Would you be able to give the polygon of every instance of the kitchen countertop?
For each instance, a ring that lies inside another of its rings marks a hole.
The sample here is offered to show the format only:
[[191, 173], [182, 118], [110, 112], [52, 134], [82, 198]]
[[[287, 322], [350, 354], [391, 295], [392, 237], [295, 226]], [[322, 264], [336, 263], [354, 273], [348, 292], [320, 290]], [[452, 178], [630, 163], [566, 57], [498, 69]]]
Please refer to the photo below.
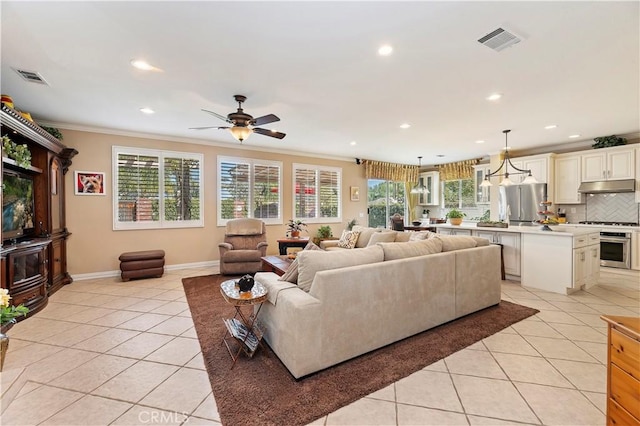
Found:
[[599, 230], [604, 230], [608, 232], [625, 232], [624, 230], [636, 231], [640, 231], [640, 226], [619, 226], [587, 224], [569, 223], [564, 224], [557, 225], [563, 227], [567, 227], [590, 228], [595, 228]]
[[511, 225], [507, 228], [481, 227], [477, 227], [475, 223], [469, 223], [465, 224], [464, 221], [461, 225], [441, 224], [434, 224], [429, 226], [437, 228], [454, 229], [480, 230], [492, 232], [503, 232], [527, 234], [538, 234], [554, 236], [570, 237], [591, 234], [597, 232], [599, 232], [597, 228], [577, 227], [558, 225], [554, 225], [550, 226], [553, 231], [543, 231], [540, 229], [543, 225], [529, 226], [513, 226]]

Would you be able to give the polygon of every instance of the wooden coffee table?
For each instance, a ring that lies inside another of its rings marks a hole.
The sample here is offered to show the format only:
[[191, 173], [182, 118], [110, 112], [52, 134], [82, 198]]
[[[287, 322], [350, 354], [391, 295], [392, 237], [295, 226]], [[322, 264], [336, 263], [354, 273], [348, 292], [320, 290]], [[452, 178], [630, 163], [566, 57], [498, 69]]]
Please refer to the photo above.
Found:
[[277, 256], [266, 256], [261, 258], [262, 262], [262, 271], [267, 272], [273, 272], [280, 276], [284, 274], [293, 261], [294, 260], [285, 255], [281, 255]]

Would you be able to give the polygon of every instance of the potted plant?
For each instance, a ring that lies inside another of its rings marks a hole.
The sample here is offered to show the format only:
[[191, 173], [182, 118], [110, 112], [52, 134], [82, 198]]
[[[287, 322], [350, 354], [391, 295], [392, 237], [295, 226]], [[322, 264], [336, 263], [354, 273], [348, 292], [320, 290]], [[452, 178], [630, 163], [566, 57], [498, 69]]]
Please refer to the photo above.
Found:
[[596, 149], [615, 146], [624, 145], [627, 143], [627, 139], [625, 138], [614, 135], [609, 136], [597, 137], [593, 139], [596, 143], [591, 146]]
[[322, 240], [330, 238], [333, 236], [330, 226], [320, 226], [317, 231], [316, 237], [314, 238], [314, 242], [317, 246]]
[[461, 224], [463, 219], [466, 215], [466, 214], [455, 208], [453, 208], [448, 212], [446, 216], [449, 220], [452, 226], [453, 225], [459, 225]]
[[29, 311], [29, 309], [22, 304], [15, 306], [9, 304], [11, 297], [9, 294], [7, 289], [0, 289], [0, 371], [2, 371], [3, 366], [6, 354], [8, 349], [9, 339], [6, 333], [16, 321], [16, 318], [20, 316], [26, 316]]
[[290, 219], [287, 224], [287, 236], [290, 236], [292, 238], [299, 238], [300, 234], [300, 232], [304, 230], [306, 233], [306, 230], [307, 224], [302, 221], [303, 220], [295, 219], [297, 220]]

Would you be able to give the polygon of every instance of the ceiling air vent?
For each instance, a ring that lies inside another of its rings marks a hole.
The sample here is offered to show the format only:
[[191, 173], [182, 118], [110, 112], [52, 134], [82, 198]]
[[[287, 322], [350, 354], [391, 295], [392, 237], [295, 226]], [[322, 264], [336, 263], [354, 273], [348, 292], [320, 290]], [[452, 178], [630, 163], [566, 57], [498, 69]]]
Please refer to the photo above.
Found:
[[29, 82], [37, 83], [41, 84], [48, 85], [48, 84], [45, 80], [38, 72], [32, 71], [23, 70], [14, 68], [15, 71], [25, 80]]
[[479, 39], [478, 42], [498, 52], [521, 41], [521, 38], [501, 28], [498, 28], [485, 36]]

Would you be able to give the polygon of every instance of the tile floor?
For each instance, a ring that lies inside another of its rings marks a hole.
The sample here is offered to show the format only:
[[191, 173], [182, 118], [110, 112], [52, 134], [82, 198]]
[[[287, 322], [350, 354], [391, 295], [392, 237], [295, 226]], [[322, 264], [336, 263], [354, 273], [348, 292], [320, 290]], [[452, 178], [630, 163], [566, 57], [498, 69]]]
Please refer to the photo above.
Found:
[[[162, 278], [121, 283], [115, 278], [79, 281], [65, 287], [52, 296], [47, 307], [32, 318], [16, 325], [10, 332], [11, 342], [1, 379], [4, 383], [22, 368], [26, 382], [2, 415], [1, 423], [7, 425], [127, 425], [154, 424], [187, 425], [217, 425], [220, 421], [181, 284], [181, 277], [211, 274], [211, 269], [167, 271]], [[598, 316], [602, 314], [640, 316], [640, 290], [637, 283], [609, 285], [603, 282], [594, 288], [568, 296], [524, 289], [517, 283], [504, 281], [503, 299], [540, 309], [539, 313], [381, 390], [314, 422], [314, 425], [492, 425], [522, 424], [604, 425], [606, 390], [606, 325]]]

